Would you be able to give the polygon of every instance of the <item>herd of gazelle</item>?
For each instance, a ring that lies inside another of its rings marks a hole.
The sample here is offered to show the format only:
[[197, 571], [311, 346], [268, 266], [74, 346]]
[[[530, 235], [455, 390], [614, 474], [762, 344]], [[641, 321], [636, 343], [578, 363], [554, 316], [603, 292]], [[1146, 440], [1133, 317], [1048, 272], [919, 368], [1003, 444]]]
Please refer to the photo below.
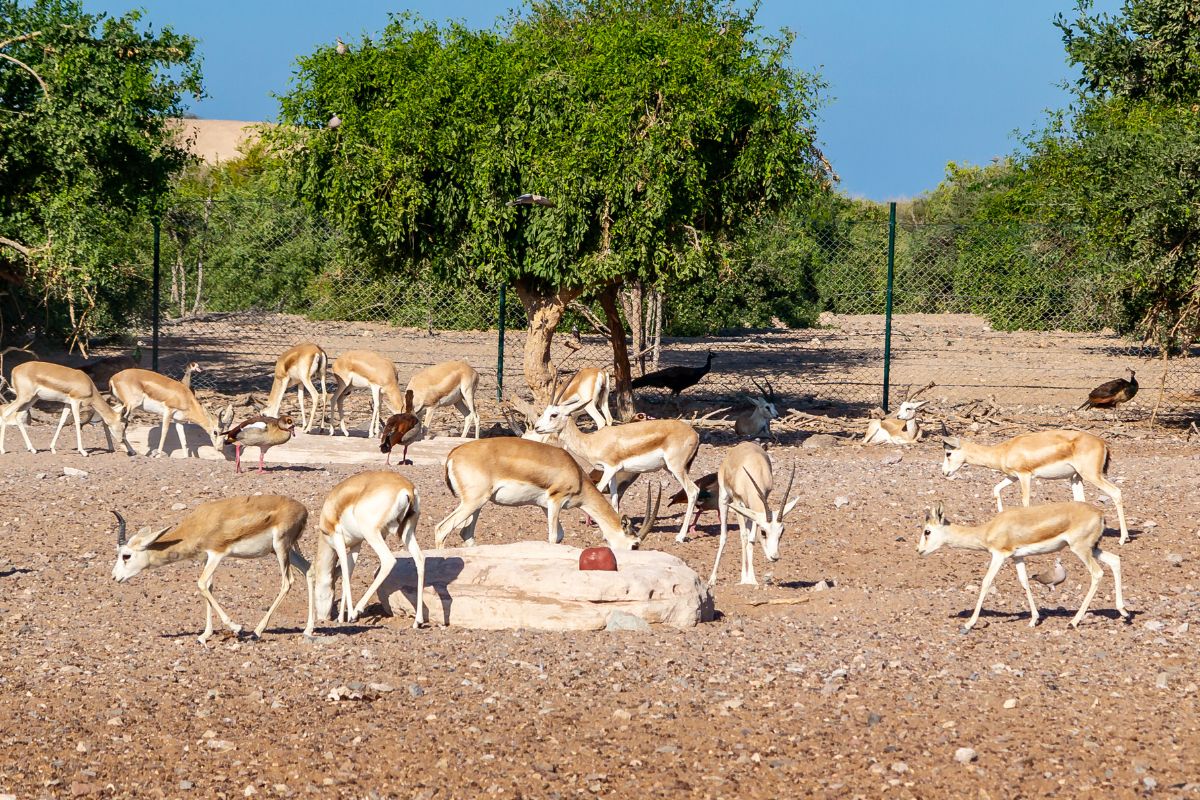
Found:
[[[348, 435], [342, 405], [352, 387], [371, 390], [370, 435], [380, 434], [382, 399], [414, 418], [424, 409], [427, 428], [436, 407], [455, 405], [464, 416], [464, 438], [474, 420], [476, 440], [452, 449], [446, 463], [446, 483], [460, 503], [434, 530], [436, 547], [458, 528], [465, 544], [472, 544], [481, 508], [490, 501], [500, 505], [536, 505], [546, 510], [549, 542], [562, 542], [561, 510], [581, 507], [613, 549], [635, 549], [653, 526], [661, 496], [650, 499], [640, 527], [618, 514], [621, 493], [638, 474], [665, 469], [679, 482], [687, 502], [677, 540], [685, 541], [701, 490], [687, 474], [700, 446], [696, 430], [679, 419], [646, 419], [615, 426], [607, 406], [609, 378], [606, 369], [582, 369], [559, 390], [525, 436], [481, 439], [474, 397], [479, 375], [464, 361], [448, 362], [417, 372], [402, 393], [391, 361], [375, 352], [350, 350], [331, 362], [336, 387], [330, 405], [330, 434], [337, 424]], [[291, 567], [306, 575], [311, 599], [305, 634], [312, 634], [315, 615], [332, 616], [332, 569], [339, 564], [343, 585], [338, 620], [354, 621], [395, 562], [385, 538], [396, 531], [417, 563], [418, 583], [423, 584], [423, 557], [415, 537], [420, 504], [414, 485], [393, 472], [366, 472], [342, 482], [330, 494], [320, 515], [318, 554], [311, 568], [296, 546], [308, 514], [294, 499], [270, 495], [227, 499], [202, 504], [173, 529], [143, 530], [127, 541], [121, 517], [114, 578], [122, 581], [147, 568], [202, 554], [208, 558], [198, 584], [208, 608], [203, 641], [211, 635], [213, 611], [235, 633], [240, 631], [211, 595], [212, 575], [223, 557], [252, 558], [275, 552], [283, 573], [280, 593], [255, 632], [260, 635], [291, 584]], [[1099, 549], [1103, 513], [1082, 501], [1084, 480], [1109, 495], [1118, 513], [1122, 545], [1129, 537], [1120, 489], [1106, 479], [1110, 458], [1106, 442], [1085, 432], [1062, 430], [1026, 434], [992, 446], [946, 437], [943, 473], [949, 477], [966, 463], [996, 469], [1005, 476], [993, 491], [1000, 514], [982, 526], [947, 523], [941, 504], [928, 510], [918, 550], [924, 556], [943, 546], [989, 551], [991, 558], [976, 608], [964, 631], [976, 624], [984, 597], [1002, 564], [1012, 558], [1031, 608], [1031, 625], [1039, 618], [1023, 559], [1069, 547], [1090, 571], [1091, 586], [1071, 624], [1077, 626], [1096, 590], [1105, 564], [1115, 574], [1117, 610], [1125, 617], [1119, 558]], [[119, 408], [110, 407], [86, 373], [47, 362], [30, 361], [13, 369], [11, 383], [17, 397], [0, 411], [0, 454], [7, 426], [15, 420], [29, 450], [34, 451], [21, 417], [36, 400], [64, 404], [52, 451], [69, 413], [74, 415], [77, 443], [82, 454], [81, 415], [93, 411], [104, 424], [111, 450], [114, 435], [132, 452], [124, 433], [130, 414], [137, 408], [163, 417], [157, 455], [162, 455], [168, 424], [174, 421], [182, 444], [184, 421], [202, 426], [219, 449], [221, 430], [232, 422], [232, 406], [215, 416], [199, 403], [188, 384], [137, 367], [118, 371], [108, 381]], [[715, 476], [721, 535], [709, 584], [714, 584], [727, 536], [729, 511], [736, 513], [741, 541], [741, 584], [756, 584], [752, 546], [760, 534], [767, 560], [777, 560], [786, 517], [800, 499], [791, 497], [795, 464], [777, 509], [771, 509], [774, 478], [769, 457], [758, 444], [746, 442], [729, 450]], [[277, 416], [286, 390], [296, 385], [304, 430], [310, 430], [325, 405], [324, 380], [327, 358], [319, 346], [302, 343], [279, 357], [265, 413]], [[872, 420], [863, 443], [913, 443], [921, 437], [915, 414], [925, 403], [905, 402], [894, 420]], [[349, 581], [356, 553], [364, 541], [376, 552], [382, 567], [357, 605], [352, 602]], [[1070, 479], [1074, 502], [1030, 506], [1032, 478]], [[1004, 511], [1000, 491], [1015, 482], [1020, 483], [1023, 507]], [[580, 412], [590, 416], [598, 430], [585, 434], [574, 422]], [[304, 412], [303, 393], [310, 394], [311, 415]], [[425, 621], [418, 601], [416, 626]], [[764, 404], [776, 399], [764, 389]], [[312, 378], [322, 377], [320, 395]]]

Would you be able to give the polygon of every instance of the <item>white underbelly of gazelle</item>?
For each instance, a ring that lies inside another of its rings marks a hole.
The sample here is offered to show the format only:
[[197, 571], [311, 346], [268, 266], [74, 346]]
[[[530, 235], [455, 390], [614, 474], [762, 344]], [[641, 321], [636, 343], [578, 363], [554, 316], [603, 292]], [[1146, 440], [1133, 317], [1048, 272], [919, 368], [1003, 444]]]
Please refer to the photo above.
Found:
[[1068, 540], [1063, 536], [1057, 536], [1041, 542], [1020, 547], [1013, 551], [1013, 556], [1020, 557], [1043, 554], [1057, 551], [1068, 545]]
[[1036, 477], [1046, 479], [1063, 479], [1070, 478], [1076, 474], [1076, 470], [1068, 463], [1060, 463], [1039, 467], [1035, 469], [1033, 475]]
[[521, 482], [506, 482], [498, 485], [492, 495], [492, 501], [497, 504], [506, 506], [535, 505], [546, 507], [546, 490], [541, 487]]
[[662, 469], [666, 466], [665, 455], [661, 449], [656, 449], [643, 454], [629, 457], [623, 460], [619, 466], [622, 471], [641, 473]]

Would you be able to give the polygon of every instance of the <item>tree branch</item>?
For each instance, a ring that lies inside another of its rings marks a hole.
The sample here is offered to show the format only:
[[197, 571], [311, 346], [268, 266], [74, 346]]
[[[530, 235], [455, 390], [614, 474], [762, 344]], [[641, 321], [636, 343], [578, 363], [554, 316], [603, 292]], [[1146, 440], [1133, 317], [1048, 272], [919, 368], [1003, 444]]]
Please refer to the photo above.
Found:
[[609, 327], [596, 315], [582, 303], [576, 301], [570, 304], [570, 309], [580, 314], [599, 333], [607, 338], [611, 339], [612, 333]]
[[0, 246], [6, 246], [16, 250], [22, 254], [27, 258], [32, 258], [32, 251], [26, 246], [20, 243], [2, 236], [0, 236]]
[[[47, 100], [50, 100], [50, 93], [47, 84], [37, 72], [31, 67], [20, 60], [7, 54], [0, 52], [0, 59], [7, 60], [19, 66], [31, 74], [38, 82]], [[26, 36], [0, 44], [0, 48], [15, 41], [19, 41], [24, 38], [30, 38]]]

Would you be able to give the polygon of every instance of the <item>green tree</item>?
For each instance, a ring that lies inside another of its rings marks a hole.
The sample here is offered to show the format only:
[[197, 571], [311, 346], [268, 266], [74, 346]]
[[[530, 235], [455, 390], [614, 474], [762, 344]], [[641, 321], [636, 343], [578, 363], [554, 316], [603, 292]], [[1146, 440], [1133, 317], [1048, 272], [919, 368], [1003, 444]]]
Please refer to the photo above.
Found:
[[167, 118], [181, 114], [184, 94], [201, 95], [201, 78], [192, 38], [167, 29], [148, 30], [136, 12], [119, 17], [85, 13], [81, 2], [70, 0], [0, 0], [0, 281], [11, 307], [39, 305], [45, 310], [45, 327], [71, 335], [73, 345], [86, 347], [87, 336], [103, 327], [121, 325], [138, 288], [127, 234], [133, 215], [165, 192], [170, 178], [188, 159], [169, 127]]
[[[524, 373], [534, 393], [545, 398], [550, 381], [550, 342], [568, 304], [582, 295], [598, 298], [612, 330], [618, 385], [628, 399], [629, 364], [617, 295], [624, 280], [651, 286], [710, 278], [728, 250], [730, 235], [766, 211], [825, 184], [828, 170], [814, 145], [813, 116], [820, 81], [785, 65], [792, 36], [764, 37], [754, 23], [754, 11], [740, 12], [714, 0], [538, 0], [492, 30], [477, 31], [394, 17], [378, 41], [364, 40], [340, 57], [331, 46], [301, 59], [297, 87], [283, 99], [277, 142], [293, 159], [300, 194], [313, 208], [339, 222], [375, 268], [411, 276], [427, 265], [458, 280], [514, 285], [529, 320]], [[548, 196], [555, 205], [523, 211], [505, 202], [527, 191]]]

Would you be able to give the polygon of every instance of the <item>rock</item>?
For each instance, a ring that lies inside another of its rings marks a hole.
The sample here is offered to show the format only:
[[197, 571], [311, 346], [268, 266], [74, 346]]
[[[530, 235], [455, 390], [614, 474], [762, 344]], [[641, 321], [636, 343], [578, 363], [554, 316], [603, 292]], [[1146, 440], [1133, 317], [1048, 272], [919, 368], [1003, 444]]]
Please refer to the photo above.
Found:
[[845, 506], [849, 505], [850, 501], [849, 497], [845, 496], [837, 496], [834, 502], [835, 508], [841, 508]]
[[815, 449], [833, 447], [838, 445], [838, 438], [830, 434], [812, 434], [802, 442], [801, 447], [807, 449]]
[[1017, 705], [1017, 700], [1014, 698], [1009, 698], [1004, 701], [1003, 706], [1004, 709], [1014, 709]]
[[626, 721], [630, 720], [632, 718], [632, 714], [630, 711], [623, 709], [615, 709], [612, 716], [616, 719]]
[[977, 759], [977, 754], [974, 749], [967, 747], [960, 747], [955, 751], [954, 758], [956, 762], [963, 764], [971, 763]]
[[[423, 598], [429, 620], [437, 624], [477, 629], [600, 630], [608, 627], [612, 612], [618, 611], [646, 622], [684, 628], [713, 619], [712, 596], [698, 575], [678, 557], [660, 550], [617, 551], [618, 571], [578, 571], [580, 548], [537, 540], [518, 543], [425, 551], [426, 586]], [[378, 590], [378, 598], [388, 614], [395, 607], [412, 615], [416, 578], [413, 562], [406, 551], [397, 555], [397, 562]]]
[[186, 509], [187, 505], [180, 502], [176, 502], [170, 507], [172, 511], [181, 511]]
[[87, 471], [67, 466], [63, 467], [63, 474], [68, 477], [87, 478], [89, 474]]
[[419, 685], [414, 683], [408, 687], [409, 694], [414, 698], [422, 696], [425, 694], [424, 688]]
[[821, 580], [815, 584], [811, 587], [811, 591], [824, 591], [830, 588], [826, 580]]
[[646, 631], [650, 630], [650, 625], [645, 620], [638, 616], [626, 612], [618, 611], [613, 611], [609, 613], [605, 626], [605, 630], [610, 631], [626, 630], [637, 631]]
[[181, 780], [178, 785], [178, 789], [186, 791], [192, 789], [194, 785], [193, 782], [186, 780]]
[[901, 463], [903, 457], [901, 453], [895, 452], [884, 456], [880, 461], [881, 465], [893, 465]]
[[870, 712], [867, 717], [866, 724], [871, 727], [880, 723], [882, 719], [881, 715], [875, 712]]
[[1142, 782], [1145, 787], [1147, 791], [1154, 791], [1157, 786], [1157, 781], [1152, 777], [1145, 777]]
[[1182, 555], [1175, 553], [1171, 553], [1166, 556], [1166, 561], [1175, 567], [1180, 567], [1184, 561], [1184, 557]]
[[1156, 676], [1155, 686], [1157, 689], [1164, 690], [1168, 688], [1168, 676], [1166, 672], [1161, 672]]
[[901, 760], [890, 764], [890, 770], [897, 774], [904, 774], [909, 772], [910, 770], [907, 764]]
[[1144, 626], [1147, 630], [1155, 632], [1163, 630], [1166, 624], [1159, 620], [1151, 620], [1144, 623]]

